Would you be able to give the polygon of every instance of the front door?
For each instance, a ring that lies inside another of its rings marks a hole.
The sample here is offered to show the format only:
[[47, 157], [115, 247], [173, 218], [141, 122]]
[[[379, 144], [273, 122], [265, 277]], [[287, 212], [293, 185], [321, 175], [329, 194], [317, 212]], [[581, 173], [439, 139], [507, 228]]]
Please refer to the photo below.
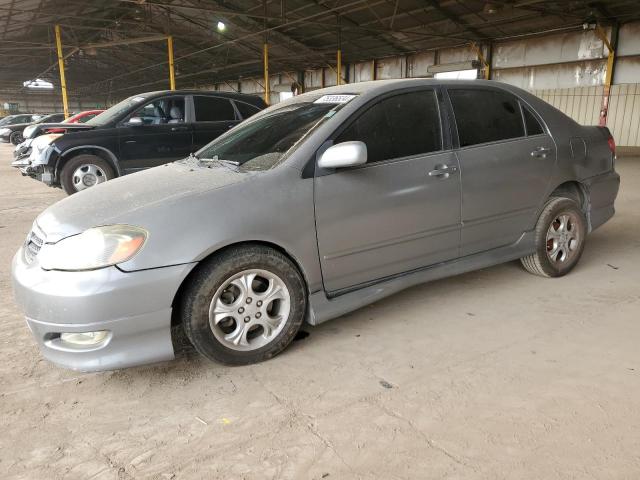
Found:
[[535, 224], [536, 214], [548, 188], [556, 158], [555, 144], [531, 110], [514, 96], [500, 89], [464, 87], [460, 88], [450, 88], [448, 92], [454, 111], [460, 146], [458, 153], [461, 171], [462, 187], [462, 255], [473, 254], [514, 243]]
[[444, 151], [438, 104], [434, 91], [430, 89], [393, 95], [380, 101], [363, 112], [334, 139], [334, 143], [357, 140], [367, 144], [368, 160], [363, 166], [326, 172], [315, 172], [315, 203], [318, 246], [325, 289], [330, 292], [368, 283], [454, 258], [458, 255], [460, 235], [460, 186], [457, 159], [452, 151]]
[[142, 107], [132, 114], [118, 129], [120, 152], [119, 157], [121, 168], [127, 173], [160, 165], [186, 157], [192, 150], [192, 126], [185, 122], [185, 104], [184, 97], [172, 97], [157, 99]]

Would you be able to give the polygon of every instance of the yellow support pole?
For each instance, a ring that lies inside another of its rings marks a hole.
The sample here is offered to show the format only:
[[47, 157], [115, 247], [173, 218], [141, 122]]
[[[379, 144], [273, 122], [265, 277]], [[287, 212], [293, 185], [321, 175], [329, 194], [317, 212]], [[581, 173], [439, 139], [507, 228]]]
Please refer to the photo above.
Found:
[[265, 95], [264, 99], [266, 104], [269, 105], [270, 103], [270, 90], [269, 73], [269, 69], [268, 54], [269, 56], [268, 47], [268, 43], [265, 42], [263, 48], [264, 72], [264, 81]]
[[342, 80], [341, 74], [342, 70], [341, 50], [339, 48], [337, 51], [337, 85], [340, 85]]
[[596, 35], [602, 40], [608, 51], [607, 64], [603, 92], [603, 96], [600, 114], [599, 125], [605, 127], [607, 123], [608, 109], [609, 104], [611, 87], [613, 78], [613, 73], [615, 58], [615, 49], [608, 38], [605, 30], [598, 24], [595, 29]]
[[69, 112], [67, 94], [63, 53], [62, 47], [60, 26], [56, 24], [55, 27], [55, 31], [57, 51], [59, 69], [60, 73], [61, 89], [62, 93], [63, 107], [65, 119], [69, 117]]
[[173, 40], [173, 36], [168, 36], [167, 39], [168, 54], [169, 68], [169, 72], [170, 90], [176, 90], [175, 76], [174, 61]]

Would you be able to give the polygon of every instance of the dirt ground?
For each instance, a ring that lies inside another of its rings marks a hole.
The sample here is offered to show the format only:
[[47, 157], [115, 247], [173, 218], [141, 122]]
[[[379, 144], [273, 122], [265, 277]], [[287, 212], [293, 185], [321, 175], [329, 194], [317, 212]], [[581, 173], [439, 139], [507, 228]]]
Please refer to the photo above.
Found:
[[206, 362], [189, 350], [173, 362], [115, 372], [80, 374], [55, 367], [42, 359], [13, 300], [10, 282], [10, 261], [38, 213], [64, 195], [9, 168], [11, 148], [2, 143], [0, 155], [0, 479], [358, 479], [639, 479], [640, 467], [640, 159], [622, 159], [617, 163], [623, 182], [615, 219], [590, 236], [582, 261], [570, 276], [549, 281], [525, 273], [516, 262], [420, 286], [313, 329], [276, 359], [255, 366], [230, 368]]

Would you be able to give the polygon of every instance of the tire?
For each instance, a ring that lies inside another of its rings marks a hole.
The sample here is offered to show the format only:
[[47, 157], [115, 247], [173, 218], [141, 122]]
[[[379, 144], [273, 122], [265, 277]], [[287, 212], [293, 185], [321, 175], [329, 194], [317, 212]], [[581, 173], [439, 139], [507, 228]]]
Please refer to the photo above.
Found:
[[190, 278], [181, 297], [179, 311], [185, 333], [197, 351], [208, 359], [230, 365], [246, 365], [270, 359], [285, 349], [294, 338], [301, 326], [305, 316], [307, 299], [305, 282], [297, 268], [291, 260], [279, 251], [260, 245], [247, 245], [228, 249], [202, 263]]
[[[98, 156], [89, 154], [81, 154], [68, 160], [63, 167], [60, 174], [60, 179], [61, 185], [65, 192], [70, 195], [100, 183], [113, 179], [115, 176], [114, 170], [110, 163]], [[95, 181], [93, 184], [91, 178], [92, 176]]]
[[12, 132], [9, 138], [11, 144], [16, 145], [16, 146], [23, 142], [24, 140], [21, 132], [17, 131], [13, 132]]
[[587, 232], [587, 221], [583, 212], [575, 200], [562, 197], [552, 197], [546, 203], [536, 225], [535, 232], [535, 246], [536, 250], [534, 254], [521, 258], [522, 265], [530, 273], [545, 277], [560, 277], [570, 272], [578, 262], [584, 250]]

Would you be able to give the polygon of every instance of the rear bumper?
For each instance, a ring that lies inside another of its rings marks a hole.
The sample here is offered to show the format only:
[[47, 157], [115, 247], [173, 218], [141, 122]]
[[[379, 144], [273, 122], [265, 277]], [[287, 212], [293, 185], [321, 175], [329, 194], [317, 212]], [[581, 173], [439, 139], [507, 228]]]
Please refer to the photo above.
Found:
[[[16, 302], [25, 314], [27, 323], [45, 358], [63, 367], [84, 371], [110, 370], [172, 359], [174, 355], [170, 331], [172, 302], [180, 285], [194, 264], [181, 265], [134, 272], [124, 272], [115, 267], [83, 272], [46, 271], [39, 267], [37, 258], [30, 264], [25, 261], [22, 248], [14, 257], [12, 265], [12, 278]], [[60, 338], [62, 333], [84, 333], [106, 331], [106, 339], [91, 345], [81, 345], [65, 342]]]
[[615, 209], [614, 204], [619, 190], [620, 182], [620, 176], [614, 171], [591, 178], [586, 182], [589, 189], [589, 230], [592, 231], [605, 223], [615, 214]]

